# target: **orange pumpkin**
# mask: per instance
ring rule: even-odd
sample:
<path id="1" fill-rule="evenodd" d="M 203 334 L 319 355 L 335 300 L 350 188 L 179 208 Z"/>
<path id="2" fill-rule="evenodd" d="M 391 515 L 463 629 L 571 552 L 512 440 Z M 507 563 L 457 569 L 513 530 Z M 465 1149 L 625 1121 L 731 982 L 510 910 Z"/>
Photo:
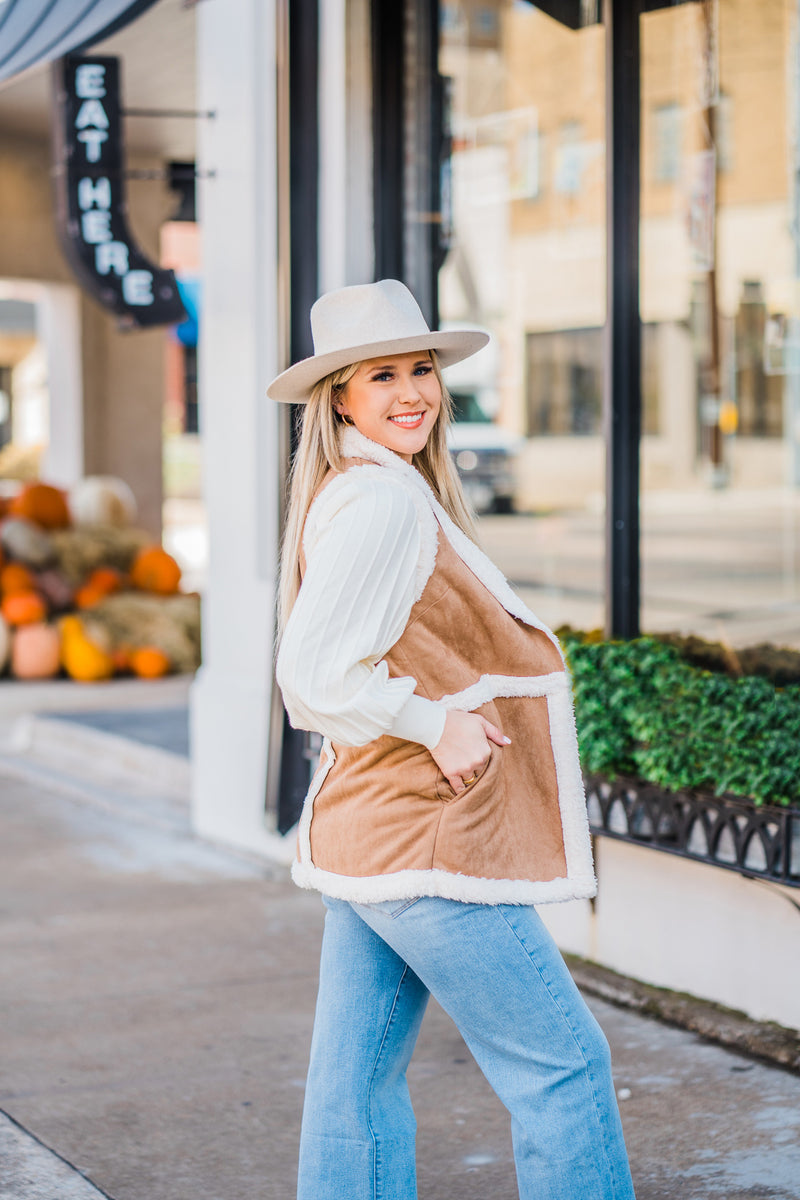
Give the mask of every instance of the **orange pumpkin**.
<path id="1" fill-rule="evenodd" d="M 0 572 L 0 595 L 5 596 L 21 592 L 27 592 L 35 590 L 35 579 L 30 570 L 21 563 L 8 563 Z"/>
<path id="2" fill-rule="evenodd" d="M 162 677 L 169 672 L 171 664 L 167 655 L 160 648 L 153 646 L 145 646 L 134 650 L 130 653 L 129 660 L 130 668 L 137 677 L 150 679 Z"/>
<path id="3" fill-rule="evenodd" d="M 101 567 L 94 570 L 80 589 L 76 592 L 74 600 L 76 606 L 80 609 L 90 608 L 97 604 L 109 595 L 120 590 L 122 585 L 122 574 L 112 567 Z"/>
<path id="4" fill-rule="evenodd" d="M 130 571 L 131 582 L 139 589 L 163 595 L 173 594 L 178 591 L 181 575 L 181 570 L 176 560 L 160 546 L 154 545 L 142 549 L 137 555 Z"/>
<path id="5" fill-rule="evenodd" d="M 74 599 L 74 603 L 77 608 L 82 610 L 89 609 L 101 602 L 105 597 L 106 594 L 93 588 L 88 584 L 84 584 L 75 594 Z"/>
<path id="6" fill-rule="evenodd" d="M 105 566 L 94 569 L 87 581 L 87 585 L 107 595 L 117 592 L 123 587 L 123 577 L 120 571 L 113 567 Z"/>
<path id="7" fill-rule="evenodd" d="M 57 488 L 38 482 L 33 482 L 25 485 L 19 494 L 13 498 L 9 506 L 9 514 L 30 520 L 45 529 L 60 529 L 70 525 L 70 516 L 64 492 Z"/>
<path id="8" fill-rule="evenodd" d="M 46 616 L 46 605 L 37 592 L 31 590 L 11 593 L 3 598 L 0 610 L 4 619 L 9 625 L 14 626 L 43 622 Z"/>

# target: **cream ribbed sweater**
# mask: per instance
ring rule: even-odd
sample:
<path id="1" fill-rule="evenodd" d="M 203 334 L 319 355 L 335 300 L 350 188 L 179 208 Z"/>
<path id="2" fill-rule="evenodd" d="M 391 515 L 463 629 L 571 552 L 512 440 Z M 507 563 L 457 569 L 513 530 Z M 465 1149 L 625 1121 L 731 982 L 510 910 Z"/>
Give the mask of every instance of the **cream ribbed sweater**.
<path id="1" fill-rule="evenodd" d="M 292 726 L 321 733 L 337 744 L 359 746 L 385 734 L 418 742 L 432 750 L 441 738 L 447 711 L 443 705 L 413 694 L 417 683 L 413 677 L 390 678 L 383 657 L 402 635 L 414 603 L 421 556 L 421 530 L 416 506 L 407 486 L 382 467 L 369 472 L 348 471 L 331 482 L 311 506 L 304 529 L 305 576 L 283 636 L 277 661 L 277 678 Z"/>

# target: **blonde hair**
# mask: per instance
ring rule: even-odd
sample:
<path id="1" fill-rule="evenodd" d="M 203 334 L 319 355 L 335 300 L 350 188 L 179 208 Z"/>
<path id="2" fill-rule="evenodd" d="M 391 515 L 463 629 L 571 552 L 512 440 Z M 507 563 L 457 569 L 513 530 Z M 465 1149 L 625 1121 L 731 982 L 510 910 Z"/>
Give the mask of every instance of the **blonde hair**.
<path id="1" fill-rule="evenodd" d="M 312 500 L 330 470 L 340 473 L 346 469 L 339 445 L 339 436 L 344 423 L 334 407 L 334 402 L 344 390 L 360 364 L 355 363 L 326 376 L 316 384 L 303 411 L 301 433 L 289 480 L 290 495 L 282 547 L 278 611 L 279 635 L 285 627 L 299 591 L 301 581 L 300 558 L 304 524 Z M 442 396 L 440 411 L 425 447 L 413 457 L 413 464 L 428 483 L 447 514 L 473 542 L 477 537 L 474 520 L 467 503 L 446 440 L 447 429 L 452 419 L 452 401 L 444 382 L 435 352 L 431 350 L 430 357 Z"/>

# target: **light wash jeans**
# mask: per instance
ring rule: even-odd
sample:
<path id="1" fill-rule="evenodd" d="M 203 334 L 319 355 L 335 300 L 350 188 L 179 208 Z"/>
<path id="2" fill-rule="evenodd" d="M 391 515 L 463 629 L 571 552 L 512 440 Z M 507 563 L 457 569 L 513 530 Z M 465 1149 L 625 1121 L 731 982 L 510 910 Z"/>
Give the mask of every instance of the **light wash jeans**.
<path id="1" fill-rule="evenodd" d="M 608 1043 L 584 1002 L 548 932 L 533 907 L 470 904 L 434 898 L 359 905 L 327 898 L 318 998 L 301 1135 L 298 1200 L 416 1200 L 415 1121 L 405 1077 L 429 995 L 433 994 L 455 1023 L 488 1080 L 510 1113 L 520 1200 L 633 1200 L 632 1186 L 611 1073 Z"/>

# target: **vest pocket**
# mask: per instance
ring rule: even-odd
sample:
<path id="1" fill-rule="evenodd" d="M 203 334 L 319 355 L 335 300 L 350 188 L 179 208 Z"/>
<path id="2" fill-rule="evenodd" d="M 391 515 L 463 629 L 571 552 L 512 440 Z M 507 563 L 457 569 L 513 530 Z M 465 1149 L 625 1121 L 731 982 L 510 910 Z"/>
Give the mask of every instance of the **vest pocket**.
<path id="1" fill-rule="evenodd" d="M 490 757 L 476 775 L 477 777 L 456 794 L 447 779 L 439 769 L 437 773 L 436 793 L 438 798 L 445 803 L 450 803 L 464 797 L 478 786 L 490 770 L 496 757 L 496 749 L 492 747 Z"/>

